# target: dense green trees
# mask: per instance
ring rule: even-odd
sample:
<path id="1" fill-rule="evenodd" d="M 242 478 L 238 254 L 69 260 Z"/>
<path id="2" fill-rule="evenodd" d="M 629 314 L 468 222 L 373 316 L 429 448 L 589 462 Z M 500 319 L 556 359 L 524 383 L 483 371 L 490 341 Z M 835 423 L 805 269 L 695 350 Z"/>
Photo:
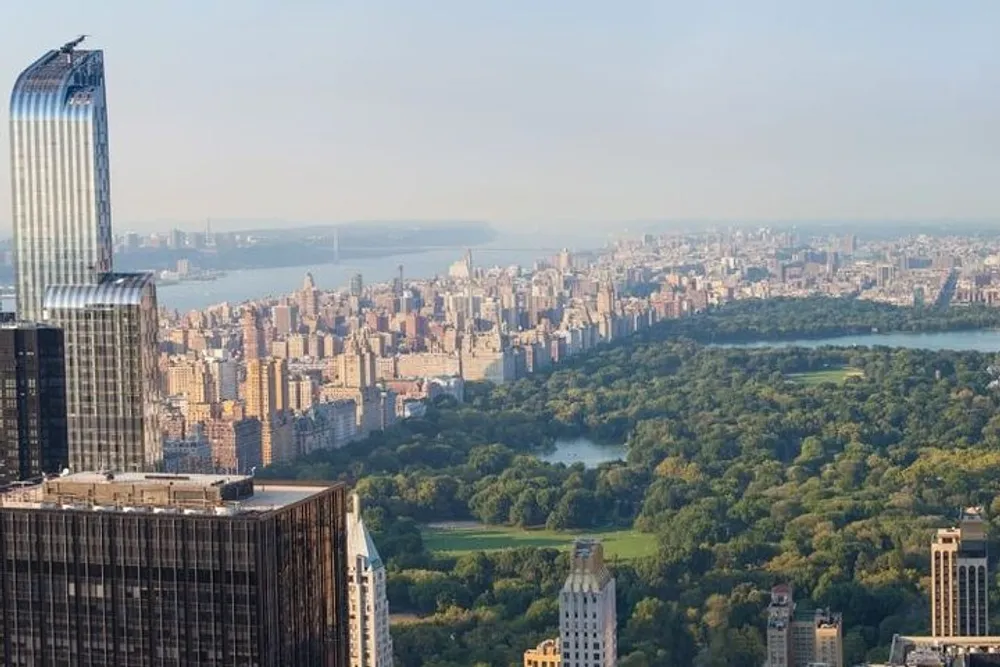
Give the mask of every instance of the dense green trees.
<path id="1" fill-rule="evenodd" d="M 814 335 L 835 318 L 866 328 L 945 328 L 990 320 L 997 315 L 975 311 L 913 311 L 831 300 L 743 304 L 679 322 L 573 360 L 549 374 L 500 387 L 474 386 L 466 406 L 434 405 L 426 414 L 337 452 L 317 452 L 296 463 L 264 470 L 267 476 L 342 478 L 356 483 L 370 505 L 369 521 L 390 568 L 390 601 L 394 611 L 432 616 L 427 621 L 393 628 L 400 665 L 517 664 L 521 651 L 556 631 L 555 596 L 566 570 L 565 555 L 537 548 L 443 559 L 424 552 L 417 523 L 453 519 L 575 529 L 612 525 L 633 526 L 659 537 L 656 557 L 614 565 L 618 587 L 622 665 L 760 665 L 763 653 L 762 614 L 771 584 L 789 580 L 804 604 L 828 606 L 845 613 L 847 664 L 880 654 L 895 632 L 927 631 L 925 582 L 929 536 L 963 504 L 984 504 L 1000 528 L 1000 400 L 985 369 L 996 355 L 878 348 L 780 349 L 704 347 L 690 338 Z M 545 464 L 533 456 L 559 437 L 577 435 L 628 443 L 628 461 L 589 469 Z M 796 374 L 854 368 L 857 375 L 832 382 L 811 382 Z"/>
<path id="2" fill-rule="evenodd" d="M 922 332 L 995 328 L 1000 326 L 1000 310 L 981 306 L 944 309 L 899 307 L 870 301 L 821 297 L 803 299 L 781 298 L 763 300 L 753 299 L 736 301 L 693 317 L 672 321 L 643 335 L 647 340 L 662 339 L 663 335 L 680 336 L 703 342 L 739 342 L 759 340 L 818 338 L 843 335 L 896 331 Z"/>

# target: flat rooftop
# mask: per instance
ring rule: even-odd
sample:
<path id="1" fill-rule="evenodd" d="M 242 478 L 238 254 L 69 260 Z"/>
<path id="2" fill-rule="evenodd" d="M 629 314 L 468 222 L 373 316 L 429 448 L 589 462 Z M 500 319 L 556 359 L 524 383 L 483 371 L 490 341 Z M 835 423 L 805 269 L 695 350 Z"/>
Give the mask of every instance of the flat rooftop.
<path id="1" fill-rule="evenodd" d="M 38 483 L 16 483 L 0 493 L 0 507 L 62 511 L 111 511 L 232 515 L 252 512 L 259 513 L 277 510 L 325 492 L 330 486 L 271 483 L 242 475 L 81 472 L 48 479 Z"/>

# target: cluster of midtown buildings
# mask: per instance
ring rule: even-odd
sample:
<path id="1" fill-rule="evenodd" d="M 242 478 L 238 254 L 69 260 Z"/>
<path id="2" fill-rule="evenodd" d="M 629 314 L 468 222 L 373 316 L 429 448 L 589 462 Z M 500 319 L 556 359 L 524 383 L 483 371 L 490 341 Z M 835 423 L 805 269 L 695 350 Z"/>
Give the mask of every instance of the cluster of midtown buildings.
<path id="1" fill-rule="evenodd" d="M 44 54 L 18 77 L 11 98 L 11 142 L 17 312 L 3 315 L 0 333 L 0 661 L 5 665 L 162 665 L 387 667 L 392 664 L 384 565 L 364 524 L 358 499 L 350 503 L 343 485 L 262 484 L 251 475 L 172 474 L 167 472 L 161 415 L 165 407 L 156 288 L 151 274 L 113 272 L 103 53 L 78 48 L 82 38 Z M 270 406 L 290 404 L 287 386 L 274 383 L 273 363 L 255 357 L 240 380 L 223 366 L 203 378 L 201 401 L 191 405 L 204 411 L 209 430 L 216 416 L 256 410 L 267 424 Z M 245 386 L 243 399 L 226 402 L 235 381 Z"/>

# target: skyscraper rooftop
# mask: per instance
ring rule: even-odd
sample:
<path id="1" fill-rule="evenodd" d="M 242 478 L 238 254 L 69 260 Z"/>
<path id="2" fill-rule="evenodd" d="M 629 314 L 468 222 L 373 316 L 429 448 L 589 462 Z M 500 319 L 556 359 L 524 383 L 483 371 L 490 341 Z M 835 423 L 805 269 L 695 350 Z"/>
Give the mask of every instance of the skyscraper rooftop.
<path id="1" fill-rule="evenodd" d="M 12 111 L 14 106 L 13 101 L 22 95 L 59 92 L 71 85 L 99 85 L 101 78 L 100 74 L 96 80 L 88 80 L 87 74 L 94 75 L 94 71 L 89 71 L 89 65 L 96 65 L 100 68 L 101 51 L 89 50 L 77 50 L 77 46 L 85 39 L 84 35 L 56 49 L 51 50 L 22 72 L 15 84 L 12 99 Z M 98 62 L 88 63 L 92 58 Z"/>
<path id="2" fill-rule="evenodd" d="M 267 512 L 283 508 L 324 492 L 329 487 L 320 485 L 268 484 L 248 476 L 201 474 L 179 475 L 144 473 L 81 472 L 48 479 L 38 484 L 16 485 L 0 493 L 0 507 L 65 511 L 108 511 L 231 515 L 253 512 Z"/>

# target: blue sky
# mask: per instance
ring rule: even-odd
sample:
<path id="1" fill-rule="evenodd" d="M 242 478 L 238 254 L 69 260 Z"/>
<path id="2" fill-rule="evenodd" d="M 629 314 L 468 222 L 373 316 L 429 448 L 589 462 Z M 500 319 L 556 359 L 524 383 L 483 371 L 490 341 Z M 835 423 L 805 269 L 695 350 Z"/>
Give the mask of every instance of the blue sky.
<path id="1" fill-rule="evenodd" d="M 996 41 L 1000 4 L 992 0 L 704 0 L 693 2 L 626 0 L 169 0 L 48 1 L 7 3 L 0 51 L 0 78 L 9 89 L 19 71 L 47 49 L 89 32 L 88 46 L 106 49 L 113 171 L 112 192 L 116 230 L 163 228 L 167 221 L 198 225 L 206 218 L 329 221 L 368 219 L 482 219 L 527 230 L 538 224 L 571 230 L 574 224 L 647 219 L 1000 219 L 1000 44 Z M 9 191 L 0 187 L 0 224 L 9 217 Z M 8 164 L 2 160 L 0 182 L 8 182 Z M 0 143 L 8 144 L 3 122 Z"/>

